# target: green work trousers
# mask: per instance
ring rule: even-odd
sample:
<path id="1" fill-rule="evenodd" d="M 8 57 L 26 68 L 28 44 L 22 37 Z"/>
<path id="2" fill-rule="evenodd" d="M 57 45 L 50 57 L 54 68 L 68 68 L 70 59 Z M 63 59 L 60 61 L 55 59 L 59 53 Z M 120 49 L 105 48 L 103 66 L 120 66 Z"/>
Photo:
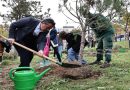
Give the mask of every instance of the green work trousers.
<path id="1" fill-rule="evenodd" d="M 103 54 L 105 54 L 105 61 L 109 63 L 111 60 L 111 56 L 113 44 L 113 34 L 105 34 L 104 36 L 97 38 L 98 43 L 97 48 L 97 61 L 103 60 Z"/>

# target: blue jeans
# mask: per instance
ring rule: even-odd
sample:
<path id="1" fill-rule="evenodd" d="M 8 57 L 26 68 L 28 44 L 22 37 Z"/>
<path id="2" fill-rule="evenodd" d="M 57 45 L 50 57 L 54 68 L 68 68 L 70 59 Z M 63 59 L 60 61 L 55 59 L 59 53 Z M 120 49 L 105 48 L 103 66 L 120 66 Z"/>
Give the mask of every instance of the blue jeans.
<path id="1" fill-rule="evenodd" d="M 70 48 L 69 50 L 68 48 L 68 58 L 67 56 L 68 62 L 70 62 L 76 60 L 78 61 L 79 55 L 79 53 L 77 53 L 72 49 L 74 48 Z M 81 64 L 85 64 L 88 63 L 84 60 L 81 60 L 80 63 Z"/>
<path id="2" fill-rule="evenodd" d="M 63 46 L 61 45 L 58 46 L 58 51 L 61 57 L 62 57 Z"/>
<path id="3" fill-rule="evenodd" d="M 73 60 L 78 60 L 78 57 L 79 53 L 77 53 L 72 49 L 74 48 L 70 48 L 69 50 L 68 48 L 68 55 L 67 59 L 68 57 L 68 62 L 75 61 Z"/>

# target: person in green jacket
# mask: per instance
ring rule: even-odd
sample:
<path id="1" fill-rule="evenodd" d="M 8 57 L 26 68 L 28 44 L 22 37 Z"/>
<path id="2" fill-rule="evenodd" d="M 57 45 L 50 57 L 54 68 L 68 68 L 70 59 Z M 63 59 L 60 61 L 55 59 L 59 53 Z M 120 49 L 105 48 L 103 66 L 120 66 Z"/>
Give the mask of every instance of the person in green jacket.
<path id="1" fill-rule="evenodd" d="M 104 16 L 100 14 L 95 14 L 89 13 L 87 18 L 89 19 L 89 28 L 90 26 L 92 30 L 95 34 L 98 45 L 97 43 L 97 50 L 96 48 L 97 52 L 97 56 L 96 59 L 97 57 L 96 61 L 95 61 L 91 63 L 90 64 L 90 65 L 97 64 L 98 64 L 102 66 L 99 67 L 101 68 L 105 68 L 110 66 L 111 58 L 113 44 L 114 28 L 113 28 L 111 23 L 110 23 L 109 19 L 108 19 Z M 105 53 L 105 61 L 102 65 L 101 64 L 101 60 L 103 60 L 103 53 Z"/>

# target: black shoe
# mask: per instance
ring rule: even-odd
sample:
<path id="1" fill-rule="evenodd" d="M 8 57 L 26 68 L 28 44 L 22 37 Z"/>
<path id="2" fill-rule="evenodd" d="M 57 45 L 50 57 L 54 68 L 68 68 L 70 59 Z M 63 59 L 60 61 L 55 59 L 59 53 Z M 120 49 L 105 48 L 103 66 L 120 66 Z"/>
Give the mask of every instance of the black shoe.
<path id="1" fill-rule="evenodd" d="M 101 61 L 95 61 L 89 64 L 90 65 L 95 65 L 93 64 L 101 65 L 102 64 Z"/>
<path id="2" fill-rule="evenodd" d="M 87 61 L 83 60 L 81 60 L 80 63 L 82 65 L 86 65 L 87 63 Z"/>
<path id="3" fill-rule="evenodd" d="M 105 68 L 110 67 L 110 63 L 106 62 L 103 62 L 105 63 L 101 65 L 100 68 Z"/>

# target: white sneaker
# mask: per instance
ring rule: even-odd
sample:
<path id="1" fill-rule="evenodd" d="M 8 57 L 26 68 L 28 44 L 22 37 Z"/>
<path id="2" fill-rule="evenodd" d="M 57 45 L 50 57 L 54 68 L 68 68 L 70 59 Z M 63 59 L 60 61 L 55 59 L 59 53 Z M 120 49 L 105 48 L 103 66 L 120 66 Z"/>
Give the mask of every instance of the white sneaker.
<path id="1" fill-rule="evenodd" d="M 40 64 L 40 68 L 43 67 L 44 67 L 43 62 L 38 63 Z"/>
<path id="2" fill-rule="evenodd" d="M 44 60 L 40 62 L 40 67 L 42 67 L 50 65 L 52 63 L 48 60 Z"/>

